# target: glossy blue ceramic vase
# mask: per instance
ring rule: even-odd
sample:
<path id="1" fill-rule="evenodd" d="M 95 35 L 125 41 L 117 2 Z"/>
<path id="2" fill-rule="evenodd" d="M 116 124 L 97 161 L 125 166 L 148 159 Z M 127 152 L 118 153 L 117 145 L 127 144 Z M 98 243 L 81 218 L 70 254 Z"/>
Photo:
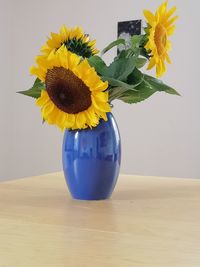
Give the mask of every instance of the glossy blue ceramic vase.
<path id="1" fill-rule="evenodd" d="M 67 184 L 73 198 L 83 200 L 102 200 L 110 197 L 116 184 L 119 173 L 121 157 L 121 144 L 119 131 L 115 120 L 112 114 L 108 112 L 108 121 L 101 120 L 97 127 L 90 129 L 65 131 L 63 143 L 63 168 Z"/>

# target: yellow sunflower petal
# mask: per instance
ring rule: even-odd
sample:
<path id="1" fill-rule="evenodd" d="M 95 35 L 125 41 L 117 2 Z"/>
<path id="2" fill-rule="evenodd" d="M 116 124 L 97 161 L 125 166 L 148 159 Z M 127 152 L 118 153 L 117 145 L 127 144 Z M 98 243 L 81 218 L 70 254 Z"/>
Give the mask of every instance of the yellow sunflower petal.
<path id="1" fill-rule="evenodd" d="M 77 39 L 79 39 L 83 34 L 80 28 L 79 27 L 75 27 L 70 31 L 69 35 L 69 39 L 72 39 L 78 37 Z"/>
<path id="2" fill-rule="evenodd" d="M 96 99 L 99 101 L 106 102 L 108 102 L 108 92 L 103 92 L 93 91 L 92 94 L 95 98 Z"/>
<path id="3" fill-rule="evenodd" d="M 52 112 L 54 108 L 54 104 L 51 102 L 49 102 L 45 104 L 42 108 L 42 116 L 46 119 L 51 112 Z"/>
<path id="4" fill-rule="evenodd" d="M 88 35 L 84 35 L 82 38 L 82 40 L 84 43 L 88 43 L 90 39 Z"/>
<path id="5" fill-rule="evenodd" d="M 167 51 L 170 51 L 171 50 L 171 46 L 172 46 L 170 41 L 168 39 L 166 46 Z"/>
<path id="6" fill-rule="evenodd" d="M 98 83 L 93 87 L 92 86 L 92 91 L 105 91 L 108 87 L 109 83 L 108 85 L 108 81 L 102 82 L 104 81 L 101 81 Z"/>
<path id="7" fill-rule="evenodd" d="M 155 16 L 148 10 L 144 10 L 143 13 L 149 24 L 152 26 L 152 25 L 155 21 Z"/>
<path id="8" fill-rule="evenodd" d="M 86 76 L 87 78 L 87 74 L 88 70 L 90 70 L 91 67 L 90 66 L 87 60 L 86 59 L 82 61 L 81 61 L 74 70 L 75 74 L 81 79 L 85 79 Z"/>
<path id="9" fill-rule="evenodd" d="M 163 75 L 166 71 L 166 66 L 164 60 L 161 61 L 162 67 L 162 73 Z"/>
<path id="10" fill-rule="evenodd" d="M 47 44 L 49 46 L 55 49 L 56 49 L 60 46 L 62 39 L 60 35 L 56 33 L 51 32 L 53 33 L 51 33 L 51 38 L 48 39 Z"/>
<path id="11" fill-rule="evenodd" d="M 41 95 L 36 101 L 36 105 L 38 106 L 42 106 L 49 102 L 49 100 L 50 100 L 48 95 L 46 91 L 47 90 L 43 90 L 41 91 Z"/>
<path id="12" fill-rule="evenodd" d="M 98 54 L 100 51 L 96 49 L 92 49 L 93 55 Z"/>
<path id="13" fill-rule="evenodd" d="M 81 39 L 84 35 L 82 28 L 78 27 L 77 26 L 76 33 L 76 39 Z"/>
<path id="14" fill-rule="evenodd" d="M 49 124 L 54 124 L 52 125 L 56 124 L 59 128 L 60 126 L 61 125 L 57 124 L 58 111 L 59 111 L 57 107 L 54 105 L 54 107 L 51 112 L 49 115 L 48 113 L 48 115 L 45 119 L 48 123 Z"/>
<path id="15" fill-rule="evenodd" d="M 98 100 L 92 95 L 91 98 L 92 98 L 92 102 L 95 108 L 100 111 L 105 112 L 110 112 L 111 109 L 109 104 L 104 102 L 102 102 Z"/>
<path id="16" fill-rule="evenodd" d="M 67 29 L 65 25 L 63 25 L 60 29 L 60 34 L 62 42 L 63 41 L 67 40 L 69 36 L 69 30 Z"/>
<path id="17" fill-rule="evenodd" d="M 64 124 L 64 127 L 67 128 L 72 128 L 74 126 L 75 122 L 75 115 L 73 114 L 67 114 Z"/>
<path id="18" fill-rule="evenodd" d="M 60 129 L 63 130 L 65 129 L 65 121 L 67 116 L 65 115 L 67 114 L 62 111 L 60 109 L 57 115 L 56 122 Z"/>
<path id="19" fill-rule="evenodd" d="M 90 69 L 87 71 L 87 75 L 85 80 L 85 84 L 89 87 L 91 91 L 95 89 L 98 84 L 102 83 L 101 79 L 100 78 L 96 73 L 94 70 L 95 69 L 90 68 L 92 69 Z"/>
<path id="20" fill-rule="evenodd" d="M 92 47 L 96 45 L 96 40 L 92 40 L 94 41 L 91 41 L 87 44 L 91 47 Z"/>
<path id="21" fill-rule="evenodd" d="M 71 71 L 72 70 L 79 64 L 81 59 L 80 60 L 80 56 L 79 58 L 78 56 L 74 54 L 69 52 L 68 57 L 68 67 Z"/>
<path id="22" fill-rule="evenodd" d="M 77 114 L 76 115 L 76 124 L 77 128 L 81 129 L 84 128 L 85 128 L 86 121 L 86 117 L 84 113 L 85 112 L 81 112 Z"/>
<path id="23" fill-rule="evenodd" d="M 175 25 L 171 26 L 171 27 L 167 29 L 167 33 L 169 36 L 174 34 L 175 29 Z"/>
<path id="24" fill-rule="evenodd" d="M 148 70 L 152 69 L 155 65 L 156 64 L 155 59 L 153 56 L 150 60 L 149 65 L 148 63 L 147 70 Z"/>
<path id="25" fill-rule="evenodd" d="M 166 19 L 167 19 L 171 16 L 172 16 L 173 13 L 175 13 L 177 8 L 175 6 L 172 8 L 166 13 L 165 18 Z"/>
<path id="26" fill-rule="evenodd" d="M 46 53 L 50 53 L 51 51 L 50 47 L 46 44 L 42 46 L 40 50 L 41 52 Z"/>
<path id="27" fill-rule="evenodd" d="M 30 69 L 30 73 L 33 75 L 37 76 L 41 81 L 44 81 L 45 79 L 46 74 L 45 69 L 41 68 L 38 68 L 34 66 L 33 65 Z"/>
<path id="28" fill-rule="evenodd" d="M 107 115 L 107 113 L 99 111 L 97 111 L 98 116 L 104 120 L 105 121 L 107 121 L 108 120 Z"/>
<path id="29" fill-rule="evenodd" d="M 170 27 L 178 18 L 178 16 L 176 16 L 171 19 L 165 22 L 165 24 L 164 24 L 166 28 Z"/>
<path id="30" fill-rule="evenodd" d="M 48 56 L 47 55 L 47 60 L 49 60 L 50 61 L 55 59 L 55 57 L 56 49 L 52 49 Z M 57 49 L 57 51 L 58 51 L 58 50 Z"/>
<path id="31" fill-rule="evenodd" d="M 163 18 L 162 17 L 166 11 L 167 5 L 167 1 L 163 3 L 162 3 L 156 12 L 159 17 L 159 18 Z"/>
<path id="32" fill-rule="evenodd" d="M 171 64 L 171 60 L 168 54 L 166 54 L 166 59 L 169 64 Z"/>
<path id="33" fill-rule="evenodd" d="M 161 60 L 160 60 L 158 64 L 156 66 L 156 75 L 158 78 L 162 76 L 163 71 L 162 66 L 163 66 Z"/>
<path id="34" fill-rule="evenodd" d="M 46 117 L 46 121 L 50 124 L 55 124 L 62 130 L 66 129 L 65 128 L 65 122 L 67 115 L 67 114 L 58 109 L 54 104 L 54 107 L 48 115 L 48 117 Z"/>

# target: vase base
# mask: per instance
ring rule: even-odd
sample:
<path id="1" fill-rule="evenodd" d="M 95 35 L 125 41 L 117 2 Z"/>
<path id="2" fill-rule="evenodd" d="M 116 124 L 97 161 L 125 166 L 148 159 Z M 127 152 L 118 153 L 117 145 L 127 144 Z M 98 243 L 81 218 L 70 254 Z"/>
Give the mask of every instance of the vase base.
<path id="1" fill-rule="evenodd" d="M 111 196 L 112 195 L 106 196 L 98 196 L 100 197 L 96 196 L 91 197 L 93 196 L 89 197 L 90 196 L 77 196 L 71 195 L 71 196 L 74 200 L 81 201 L 102 201 L 109 200 Z"/>

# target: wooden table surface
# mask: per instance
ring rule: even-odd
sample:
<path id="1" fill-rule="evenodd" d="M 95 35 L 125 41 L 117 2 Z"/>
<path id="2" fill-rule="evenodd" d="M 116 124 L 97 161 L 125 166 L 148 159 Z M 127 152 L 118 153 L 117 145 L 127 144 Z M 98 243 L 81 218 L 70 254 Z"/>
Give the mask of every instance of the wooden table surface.
<path id="1" fill-rule="evenodd" d="M 62 172 L 0 183 L 0 267 L 89 267 L 129 267 L 200 267 L 200 180 L 168 178 L 129 176 L 121 175 L 113 196 L 111 200 L 89 202 L 72 200 L 69 195 Z"/>

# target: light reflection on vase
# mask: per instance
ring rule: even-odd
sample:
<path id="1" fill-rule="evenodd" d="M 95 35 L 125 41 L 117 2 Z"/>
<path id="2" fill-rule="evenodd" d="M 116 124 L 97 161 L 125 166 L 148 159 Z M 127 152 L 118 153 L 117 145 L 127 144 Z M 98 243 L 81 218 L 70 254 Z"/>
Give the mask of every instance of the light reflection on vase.
<path id="1" fill-rule="evenodd" d="M 63 167 L 66 180 L 70 191 L 73 197 L 77 199 L 90 200 L 96 200 L 109 198 L 112 193 L 116 183 L 119 173 L 121 158 L 121 143 L 118 128 L 115 120 L 112 114 L 108 112 L 108 122 L 101 120 L 98 126 L 92 129 L 74 131 L 66 131 L 64 136 L 63 145 Z"/>

